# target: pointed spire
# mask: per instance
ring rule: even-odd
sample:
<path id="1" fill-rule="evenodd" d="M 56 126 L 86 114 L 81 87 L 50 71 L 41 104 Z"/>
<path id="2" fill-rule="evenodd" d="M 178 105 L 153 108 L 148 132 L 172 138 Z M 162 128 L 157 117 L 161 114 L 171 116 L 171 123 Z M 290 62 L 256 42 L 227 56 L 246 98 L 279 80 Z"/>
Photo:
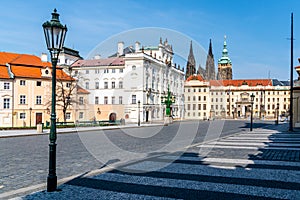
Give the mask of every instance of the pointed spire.
<path id="1" fill-rule="evenodd" d="M 228 55 L 227 45 L 226 40 L 226 35 L 224 35 L 224 42 L 223 46 L 222 57 L 227 57 Z"/>
<path id="2" fill-rule="evenodd" d="M 231 64 L 231 61 L 229 57 L 228 56 L 227 44 L 226 40 L 227 38 L 225 34 L 224 39 L 223 48 L 222 52 L 222 56 L 218 61 L 219 64 Z"/>
<path id="3" fill-rule="evenodd" d="M 209 48 L 208 52 L 208 56 L 209 55 L 213 57 L 212 48 L 212 43 L 210 38 Z"/>
<path id="4" fill-rule="evenodd" d="M 191 75 L 195 74 L 196 72 L 196 64 L 193 52 L 192 41 L 191 41 L 190 45 L 190 49 L 189 53 L 188 58 L 186 69 L 186 78 L 187 78 Z"/>
<path id="5" fill-rule="evenodd" d="M 214 80 L 216 79 L 215 72 L 214 56 L 212 50 L 212 43 L 210 38 L 209 47 L 209 48 L 206 61 L 205 76 L 206 80 Z"/>

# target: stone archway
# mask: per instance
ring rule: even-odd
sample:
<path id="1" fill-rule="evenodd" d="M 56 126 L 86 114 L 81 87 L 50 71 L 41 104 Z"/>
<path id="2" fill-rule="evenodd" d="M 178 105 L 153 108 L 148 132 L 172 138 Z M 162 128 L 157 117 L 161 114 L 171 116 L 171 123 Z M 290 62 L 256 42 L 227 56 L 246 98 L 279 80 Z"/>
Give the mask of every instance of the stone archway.
<path id="1" fill-rule="evenodd" d="M 109 116 L 109 121 L 114 122 L 116 121 L 116 113 L 111 113 Z"/>

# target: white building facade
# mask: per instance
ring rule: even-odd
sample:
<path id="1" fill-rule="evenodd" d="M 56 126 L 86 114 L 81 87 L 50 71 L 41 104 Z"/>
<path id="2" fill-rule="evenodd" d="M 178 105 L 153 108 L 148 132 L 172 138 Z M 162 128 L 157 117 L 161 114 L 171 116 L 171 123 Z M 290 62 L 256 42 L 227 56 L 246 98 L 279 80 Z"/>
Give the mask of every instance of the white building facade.
<path id="1" fill-rule="evenodd" d="M 94 104 L 93 110 L 96 120 L 109 120 L 124 119 L 128 122 L 136 123 L 139 119 L 142 122 L 149 122 L 164 119 L 165 107 L 161 102 L 161 98 L 167 95 L 168 87 L 175 98 L 175 102 L 172 106 L 172 112 L 173 118 L 177 118 L 182 119 L 184 114 L 184 97 L 183 93 L 184 85 L 184 72 L 173 63 L 173 52 L 172 47 L 165 41 L 163 44 L 161 40 L 157 47 L 145 47 L 140 48 L 140 43 L 136 41 L 135 48 L 128 52 L 124 46 L 123 42 L 118 43 L 118 52 L 113 57 L 100 59 L 88 60 L 80 60 L 75 62 L 72 66 L 73 70 L 78 71 L 79 83 L 83 87 L 90 92 L 90 102 Z"/>

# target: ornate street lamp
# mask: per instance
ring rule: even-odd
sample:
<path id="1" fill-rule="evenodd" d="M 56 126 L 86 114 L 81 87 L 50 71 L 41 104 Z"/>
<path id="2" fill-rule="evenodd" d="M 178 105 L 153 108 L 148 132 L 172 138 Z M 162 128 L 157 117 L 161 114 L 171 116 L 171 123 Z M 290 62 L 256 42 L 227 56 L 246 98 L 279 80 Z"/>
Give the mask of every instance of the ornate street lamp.
<path id="1" fill-rule="evenodd" d="M 138 102 L 138 126 L 140 126 L 140 99 Z"/>
<path id="2" fill-rule="evenodd" d="M 49 145 L 49 171 L 47 179 L 47 191 L 52 192 L 57 190 L 56 162 L 56 117 L 56 69 L 59 53 L 62 51 L 67 30 L 67 27 L 62 25 L 59 20 L 59 15 L 55 8 L 53 14 L 52 12 L 52 17 L 51 21 L 47 21 L 42 25 L 43 27 L 47 47 L 50 53 L 52 65 L 52 92 L 51 115 L 51 125 L 49 137 L 50 142 Z"/>
<path id="3" fill-rule="evenodd" d="M 253 105 L 255 96 L 253 93 L 250 95 L 251 101 L 251 116 L 250 131 L 254 130 L 253 129 Z"/>

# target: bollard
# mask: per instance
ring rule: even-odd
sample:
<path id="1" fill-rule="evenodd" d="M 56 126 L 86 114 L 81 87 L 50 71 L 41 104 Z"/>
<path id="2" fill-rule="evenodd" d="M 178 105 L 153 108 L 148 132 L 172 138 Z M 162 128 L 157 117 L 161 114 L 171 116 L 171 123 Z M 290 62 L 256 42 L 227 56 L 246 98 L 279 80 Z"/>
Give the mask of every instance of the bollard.
<path id="1" fill-rule="evenodd" d="M 41 124 L 37 124 L 37 133 L 42 133 L 43 131 L 43 125 Z"/>

